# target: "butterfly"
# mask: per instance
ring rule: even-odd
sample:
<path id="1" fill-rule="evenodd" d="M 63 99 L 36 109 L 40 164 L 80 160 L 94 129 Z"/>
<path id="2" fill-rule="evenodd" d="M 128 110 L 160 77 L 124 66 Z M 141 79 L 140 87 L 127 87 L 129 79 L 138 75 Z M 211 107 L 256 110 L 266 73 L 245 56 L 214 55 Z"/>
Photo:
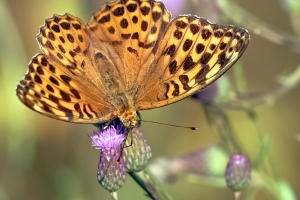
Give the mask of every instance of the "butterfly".
<path id="1" fill-rule="evenodd" d="M 93 14 L 86 26 L 80 19 L 69 14 L 57 15 L 45 20 L 45 24 L 40 29 L 37 39 L 42 52 L 33 57 L 29 64 L 27 73 L 16 89 L 17 95 L 21 102 L 31 109 L 47 116 L 60 120 L 78 123 L 100 123 L 119 118 L 126 128 L 137 127 L 139 120 L 137 111 L 146 110 L 165 106 L 183 99 L 206 87 L 226 72 L 239 58 L 245 50 L 250 40 L 250 36 L 247 30 L 239 27 L 214 24 L 203 18 L 191 15 L 181 15 L 171 20 L 171 16 L 162 1 L 150 0 L 117 0 L 105 4 L 99 11 Z"/>

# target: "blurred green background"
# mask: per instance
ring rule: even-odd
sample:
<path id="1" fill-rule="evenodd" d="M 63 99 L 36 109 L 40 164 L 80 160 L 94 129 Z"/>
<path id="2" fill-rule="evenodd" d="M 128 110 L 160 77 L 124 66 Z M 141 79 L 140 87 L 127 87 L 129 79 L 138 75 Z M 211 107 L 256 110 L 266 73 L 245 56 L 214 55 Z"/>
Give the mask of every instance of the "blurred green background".
<path id="1" fill-rule="evenodd" d="M 38 114 L 30 110 L 19 101 L 15 94 L 16 85 L 23 77 L 27 69 L 27 65 L 31 58 L 40 51 L 35 37 L 38 32 L 38 28 L 44 24 L 44 19 L 50 17 L 56 13 L 60 14 L 69 13 L 80 18 L 87 23 L 92 13 L 98 10 L 105 1 L 59 0 L 46 1 L 30 0 L 25 1 L 11 0 L 0 0 L 0 106 L 0 200 L 34 199 L 53 200 L 71 199 L 75 200 L 86 199 L 110 199 L 109 194 L 97 183 L 96 174 L 99 152 L 92 147 L 90 139 L 87 135 L 96 130 L 92 125 L 83 125 L 61 122 Z M 190 98 L 163 108 L 141 112 L 143 119 L 173 124 L 198 127 L 198 131 L 193 131 L 148 123 L 143 123 L 141 129 L 152 147 L 153 159 L 160 157 L 174 157 L 218 143 L 220 139 L 208 123 L 205 117 L 203 107 L 200 103 Z M 272 143 L 270 156 L 276 171 L 276 176 L 286 180 L 294 191 L 296 196 L 300 197 L 300 177 L 299 173 L 300 161 L 299 157 L 300 151 L 300 85 L 297 86 L 273 102 L 266 105 L 255 107 L 258 117 L 258 122 L 264 133 L 268 134 Z M 277 87 L 276 81 L 281 75 L 292 73 L 300 63 L 300 54 L 289 50 L 287 42 L 282 45 L 269 41 L 250 30 L 251 42 L 241 60 L 245 74 L 248 91 L 263 93 Z M 299 7 L 295 6 L 288 8 L 285 1 L 263 0 L 233 1 L 258 18 L 258 23 L 263 21 L 276 30 L 282 31 L 290 35 L 296 35 L 297 22 L 300 37 L 300 20 L 290 21 L 299 11 Z M 166 188 L 175 199 L 232 199 L 232 193 L 229 189 L 207 186 L 188 182 L 184 180 L 178 180 L 174 183 L 165 185 Z M 248 28 L 247 19 L 239 18 L 244 13 L 231 13 L 240 23 L 231 21 L 220 10 L 215 8 L 220 1 L 198 0 L 185 0 L 180 6 L 180 1 L 176 1 L 180 9 L 174 8 L 174 13 L 193 14 L 206 17 L 212 21 L 218 20 L 226 24 L 233 24 Z M 249 120 L 248 116 L 241 110 L 234 110 L 226 109 L 230 122 L 251 159 L 257 155 L 260 144 L 255 133 L 255 127 Z M 148 199 L 143 196 L 143 191 L 128 177 L 125 186 L 119 190 L 119 199 Z M 256 199 L 275 199 L 265 190 L 261 190 Z M 227 74 L 233 79 L 233 69 Z M 166 1 L 170 6 L 174 6 L 175 2 Z M 259 33 L 255 26 L 251 26 L 255 31 Z M 270 34 L 263 37 L 274 37 Z M 300 41 L 298 36 L 298 47 Z"/>

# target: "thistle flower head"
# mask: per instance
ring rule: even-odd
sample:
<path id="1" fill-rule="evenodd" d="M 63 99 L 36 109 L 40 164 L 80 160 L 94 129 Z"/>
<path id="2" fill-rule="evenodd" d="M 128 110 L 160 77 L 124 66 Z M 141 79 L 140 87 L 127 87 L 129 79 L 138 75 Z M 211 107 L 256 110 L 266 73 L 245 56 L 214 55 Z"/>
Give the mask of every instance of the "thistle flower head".
<path id="1" fill-rule="evenodd" d="M 213 83 L 204 89 L 199 91 L 192 96 L 194 98 L 203 103 L 208 103 L 214 100 L 214 97 L 215 99 L 218 93 L 218 88 L 217 83 L 213 82 L 215 83 Z"/>
<path id="2" fill-rule="evenodd" d="M 205 104 L 213 102 L 222 102 L 227 101 L 230 95 L 231 87 L 228 77 L 224 76 L 220 79 L 218 81 L 214 82 L 210 85 L 202 90 L 199 91 L 192 96 L 192 97 L 196 99 L 202 103 L 206 103 Z"/>
<path id="3" fill-rule="evenodd" d="M 98 165 L 97 178 L 100 185 L 110 192 L 116 192 L 119 188 L 123 186 L 126 178 L 126 170 L 123 157 L 122 156 L 122 144 L 126 137 L 127 132 L 125 130 L 124 126 L 114 121 L 106 128 L 101 127 L 98 131 L 89 136 L 92 140 L 92 145 L 97 149 L 101 150 L 99 163 Z"/>

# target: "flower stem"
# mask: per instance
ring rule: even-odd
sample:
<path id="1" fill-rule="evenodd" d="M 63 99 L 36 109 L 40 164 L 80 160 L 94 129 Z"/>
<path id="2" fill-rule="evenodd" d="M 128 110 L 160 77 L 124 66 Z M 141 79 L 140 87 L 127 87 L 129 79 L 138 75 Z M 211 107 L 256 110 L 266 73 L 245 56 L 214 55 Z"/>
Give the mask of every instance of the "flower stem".
<path id="1" fill-rule="evenodd" d="M 166 192 L 163 188 L 149 171 L 145 169 L 145 170 L 138 172 L 128 172 L 128 173 L 142 188 L 146 193 L 146 194 L 150 199 L 157 200 L 172 200 L 172 197 L 168 194 Z"/>
<path id="2" fill-rule="evenodd" d="M 118 200 L 117 192 L 111 192 L 110 195 L 112 200 Z"/>
<path id="3" fill-rule="evenodd" d="M 240 198 L 241 192 L 234 192 L 234 200 L 239 200 Z"/>

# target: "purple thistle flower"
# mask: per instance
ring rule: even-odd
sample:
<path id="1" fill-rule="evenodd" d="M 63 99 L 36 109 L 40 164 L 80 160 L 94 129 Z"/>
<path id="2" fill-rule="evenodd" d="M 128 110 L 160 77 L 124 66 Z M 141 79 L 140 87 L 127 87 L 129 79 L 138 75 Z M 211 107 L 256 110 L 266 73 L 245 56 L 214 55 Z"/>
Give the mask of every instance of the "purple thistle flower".
<path id="1" fill-rule="evenodd" d="M 230 96 L 231 86 L 229 79 L 225 76 L 222 76 L 222 78 L 215 82 L 210 85 L 202 90 L 199 91 L 193 95 L 191 96 L 196 99 L 202 103 L 204 103 L 204 104 L 213 102 L 218 103 L 226 102 Z"/>
<path id="2" fill-rule="evenodd" d="M 115 126 L 114 124 L 109 126 L 105 129 L 101 129 L 97 132 L 94 132 L 90 137 L 92 140 L 92 147 L 93 145 L 96 149 L 100 149 L 103 151 L 108 150 L 114 148 L 120 147 L 126 136 L 126 134 L 124 133 L 122 128 L 121 125 L 117 125 Z"/>
<path id="3" fill-rule="evenodd" d="M 250 163 L 248 159 L 245 155 L 239 154 L 235 154 L 231 156 L 226 168 L 225 175 L 226 182 L 228 187 L 234 191 L 240 191 L 248 187 L 250 183 L 251 179 L 251 168 Z"/>
<path id="4" fill-rule="evenodd" d="M 100 127 L 99 131 L 93 133 L 90 137 L 92 140 L 92 145 L 97 149 L 101 150 L 99 163 L 98 166 L 97 177 L 98 181 L 104 188 L 110 192 L 116 192 L 119 188 L 123 186 L 126 178 L 126 170 L 124 160 L 122 156 L 122 145 L 127 133 L 125 128 L 120 124 L 114 121 L 105 129 Z"/>
<path id="5" fill-rule="evenodd" d="M 198 100 L 203 103 L 208 103 L 214 100 L 214 99 L 217 95 L 218 93 L 218 89 L 219 89 L 216 82 L 213 83 L 204 89 L 199 91 L 192 96 L 192 97 L 197 99 Z"/>
<path id="6" fill-rule="evenodd" d="M 174 2 L 173 0 L 164 0 L 164 4 L 165 4 L 169 11 L 172 15 L 173 16 L 177 16 L 182 13 L 183 9 L 184 9 L 185 1 L 186 0 L 178 0 Z"/>

